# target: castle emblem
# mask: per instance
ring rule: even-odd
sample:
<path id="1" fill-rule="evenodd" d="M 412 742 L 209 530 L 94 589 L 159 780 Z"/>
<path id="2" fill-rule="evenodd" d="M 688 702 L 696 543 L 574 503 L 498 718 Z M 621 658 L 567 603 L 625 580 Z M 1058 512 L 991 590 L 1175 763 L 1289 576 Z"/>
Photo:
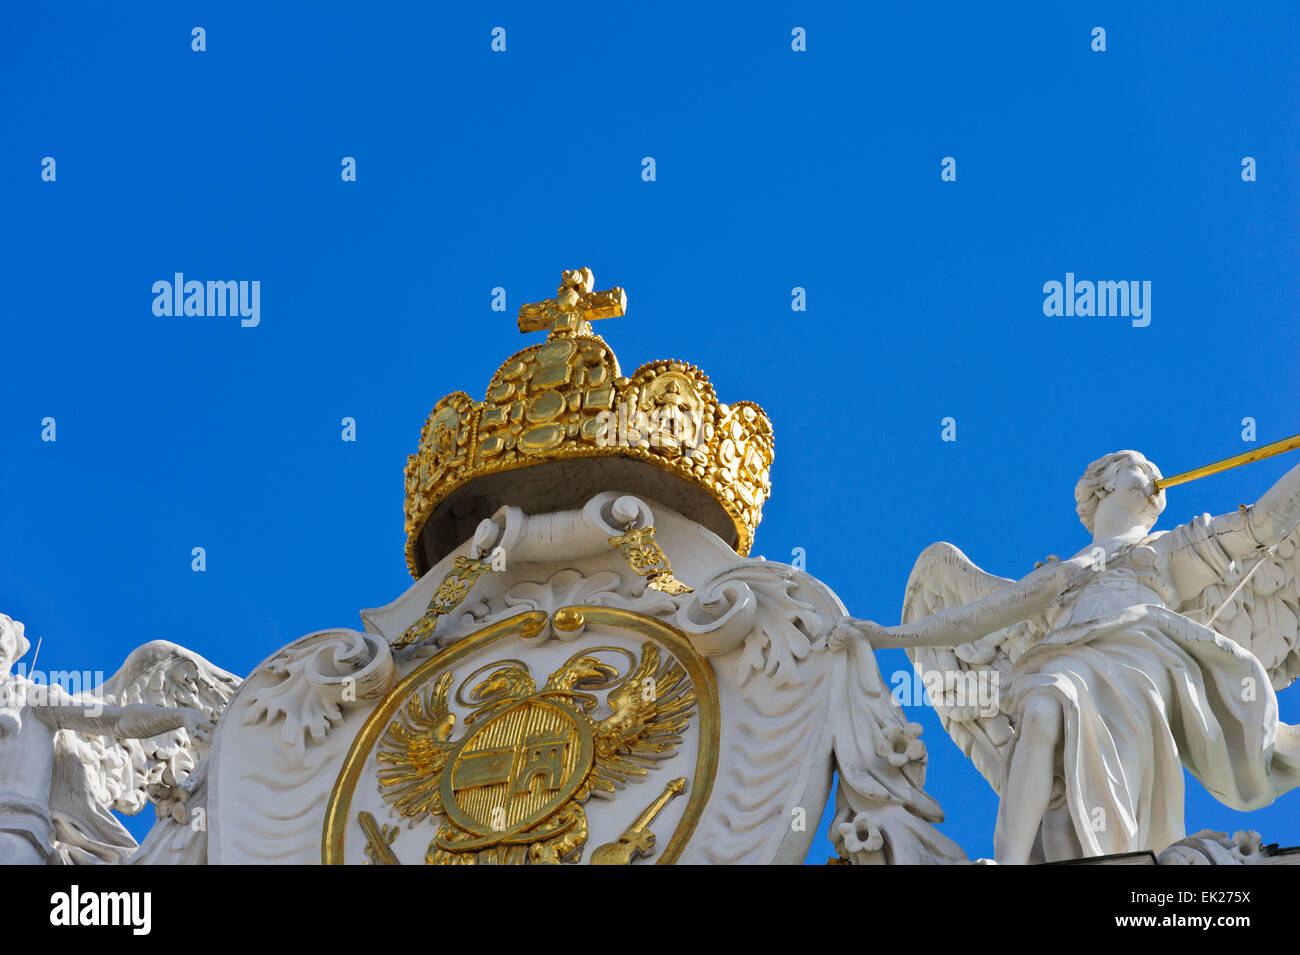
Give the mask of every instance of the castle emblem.
<path id="1" fill-rule="evenodd" d="M 630 651 L 612 646 L 587 648 L 570 658 L 538 689 L 526 663 L 506 659 L 481 667 L 462 682 L 455 700 L 469 710 L 460 739 L 451 739 L 457 720 L 448 703 L 454 676 L 446 671 L 426 689 L 417 689 L 389 725 L 378 750 L 380 791 L 393 808 L 407 818 L 442 817 L 424 858 L 428 864 L 554 864 L 578 862 L 589 833 L 583 805 L 593 793 L 612 796 L 627 783 L 648 775 L 648 768 L 673 754 L 695 710 L 696 695 L 684 668 L 677 661 L 662 662 L 658 646 L 645 643 L 638 662 Z M 626 655 L 631 672 L 626 675 L 596 655 L 604 652 Z M 590 716 L 603 690 L 611 715 L 598 721 Z M 464 693 L 478 675 L 487 676 Z"/>

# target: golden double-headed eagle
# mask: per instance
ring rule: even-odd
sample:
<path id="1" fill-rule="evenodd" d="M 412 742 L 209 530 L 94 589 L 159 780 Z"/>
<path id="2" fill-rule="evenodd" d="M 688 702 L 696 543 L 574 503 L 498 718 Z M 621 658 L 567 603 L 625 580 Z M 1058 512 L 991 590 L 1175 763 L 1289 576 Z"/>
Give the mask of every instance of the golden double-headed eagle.
<path id="1" fill-rule="evenodd" d="M 592 796 L 612 797 L 626 782 L 644 777 L 652 766 L 676 752 L 697 700 L 684 668 L 673 659 L 661 664 L 658 646 L 645 643 L 638 663 L 632 652 L 616 647 L 587 648 L 563 663 L 539 692 L 525 662 L 505 659 L 472 673 L 460 690 L 478 673 L 491 671 L 459 702 L 472 710 L 464 720 L 465 732 L 457 741 L 451 738 L 457 719 L 447 701 L 455 677 L 446 671 L 426 690 L 412 693 L 400 717 L 390 724 L 377 753 L 380 790 L 397 811 L 412 820 L 441 815 L 442 821 L 425 855 L 429 864 L 550 863 L 577 862 L 589 834 L 583 804 Z M 621 683 L 619 669 L 594 656 L 599 651 L 620 652 L 636 665 Z M 605 689 L 611 715 L 596 722 L 588 714 L 600 703 L 593 691 Z"/>

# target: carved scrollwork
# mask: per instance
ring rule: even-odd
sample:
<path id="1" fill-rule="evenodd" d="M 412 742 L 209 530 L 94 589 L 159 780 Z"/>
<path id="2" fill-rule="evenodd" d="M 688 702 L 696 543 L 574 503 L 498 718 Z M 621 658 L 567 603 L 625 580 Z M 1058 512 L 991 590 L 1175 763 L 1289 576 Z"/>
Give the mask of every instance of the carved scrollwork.
<path id="1" fill-rule="evenodd" d="M 776 564 L 750 563 L 729 569 L 701 588 L 695 599 L 685 602 L 677 615 L 676 625 L 689 635 L 702 656 L 721 656 L 742 647 L 736 663 L 736 678 L 743 684 L 756 672 L 768 673 L 778 686 L 799 685 L 804 679 L 800 671 L 802 662 L 824 647 L 834 621 L 801 594 L 802 578 L 796 572 Z M 759 615 L 760 601 L 764 612 Z"/>
<path id="2" fill-rule="evenodd" d="M 1158 865 L 1250 865 L 1262 863 L 1268 856 L 1259 833 L 1247 830 L 1238 831 L 1230 838 L 1226 833 L 1209 830 L 1202 830 L 1170 846 L 1158 855 L 1157 861 Z"/>
<path id="3" fill-rule="evenodd" d="M 554 628 L 550 618 L 560 609 L 576 605 L 605 606 L 621 609 L 632 609 L 651 616 L 662 616 L 674 613 L 678 605 L 668 595 L 646 588 L 638 597 L 623 593 L 620 589 L 623 579 L 619 574 L 605 571 L 586 577 L 576 570 L 566 569 L 555 574 L 545 582 L 520 582 L 506 592 L 504 599 L 510 614 L 525 610 L 540 610 L 548 613 L 548 621 L 537 635 L 520 639 L 527 646 L 536 646 L 555 638 L 565 641 L 573 640 L 581 633 L 581 629 L 566 630 Z"/>
<path id="4" fill-rule="evenodd" d="M 343 708 L 377 700 L 385 695 L 395 682 L 395 668 L 389 646 L 382 638 L 348 629 L 339 629 L 312 634 L 284 649 L 265 664 L 261 671 L 277 681 L 251 691 L 243 721 L 247 725 L 264 721 L 270 724 L 283 717 L 279 737 L 301 757 L 308 742 L 319 743 L 342 718 Z"/>

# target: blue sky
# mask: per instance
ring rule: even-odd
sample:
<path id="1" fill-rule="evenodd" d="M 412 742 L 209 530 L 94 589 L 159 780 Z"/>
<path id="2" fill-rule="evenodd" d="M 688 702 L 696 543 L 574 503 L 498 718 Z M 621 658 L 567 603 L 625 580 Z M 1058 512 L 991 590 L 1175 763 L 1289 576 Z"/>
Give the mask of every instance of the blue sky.
<path id="1" fill-rule="evenodd" d="M 1298 187 L 1296 5 L 1016 5 L 752 4 L 716 11 L 692 3 L 538 9 L 522 4 L 255 4 L 14 7 L 0 36 L 4 294 L 0 339 L 6 385 L 0 408 L 0 607 L 43 640 L 40 667 L 113 670 L 138 643 L 167 637 L 240 674 L 301 633 L 358 623 L 357 609 L 387 603 L 409 584 L 402 557 L 402 468 L 433 402 L 453 389 L 479 395 L 501 359 L 523 345 L 512 320 L 518 304 L 551 295 L 562 268 L 593 267 L 599 287 L 627 288 L 629 314 L 600 328 L 627 367 L 670 356 L 703 366 L 723 400 L 757 400 L 775 422 L 773 492 L 754 552 L 787 562 L 796 546 L 855 615 L 896 623 L 911 561 L 932 540 L 951 540 L 988 571 L 1019 577 L 1047 554 L 1071 555 L 1088 541 L 1073 511 L 1072 486 L 1088 461 L 1117 448 L 1139 448 L 1170 474 L 1243 450 L 1241 419 L 1255 417 L 1261 443 L 1297 432 Z M 991 855 L 996 798 L 924 709 L 913 709 L 931 753 L 928 789 L 948 811 L 944 830 L 974 856 Z M 261 282 L 261 322 L 154 316 L 151 285 L 173 275 Z M 1043 283 L 1077 278 L 1152 282 L 1151 324 L 1139 329 L 1123 318 L 1044 316 Z M 1275 459 L 1171 491 L 1162 527 L 1255 500 L 1295 459 Z M 1222 807 L 1192 782 L 1187 799 L 1188 830 L 1257 828 L 1269 843 L 1300 844 L 1297 793 L 1247 817 Z M 1300 723 L 1299 689 L 1283 695 L 1283 718 Z M 882 652 L 883 674 L 908 666 L 901 652 Z M 510 313 L 489 310 L 493 287 L 505 287 Z M 339 441 L 343 416 L 357 419 L 358 441 Z M 192 547 L 207 548 L 207 572 L 190 571 Z M 356 157 L 357 182 L 340 181 L 343 156 Z M 791 312 L 792 287 L 807 289 L 807 312 Z M 957 181 L 940 181 L 942 157 L 957 159 Z M 956 418 L 957 441 L 940 441 L 941 419 Z M 807 52 L 791 51 L 792 28 L 807 29 Z M 495 26 L 507 29 L 506 53 L 489 49 Z M 1241 181 L 1244 156 L 1256 158 L 1257 182 Z M 57 442 L 40 440 L 44 417 L 56 418 Z M 191 51 L 192 27 L 206 29 L 206 52 Z M 1095 26 L 1106 28 L 1106 52 L 1090 49 Z M 657 181 L 640 178 L 645 156 L 655 157 Z M 45 156 L 57 160 L 55 182 L 40 178 Z"/>

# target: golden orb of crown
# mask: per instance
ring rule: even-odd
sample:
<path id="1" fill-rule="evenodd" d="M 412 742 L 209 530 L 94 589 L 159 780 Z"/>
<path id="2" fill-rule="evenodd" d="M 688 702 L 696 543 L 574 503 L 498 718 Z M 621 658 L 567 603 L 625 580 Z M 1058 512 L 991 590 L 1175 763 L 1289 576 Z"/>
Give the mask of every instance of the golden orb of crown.
<path id="1" fill-rule="evenodd" d="M 613 350 L 590 329 L 592 320 L 622 316 L 627 298 L 621 287 L 597 292 L 590 269 L 565 271 L 556 298 L 520 307 L 519 331 L 550 331 L 546 341 L 513 354 L 497 369 L 481 402 L 457 391 L 437 401 L 422 430 L 418 452 L 409 456 L 405 474 L 406 556 L 411 574 L 417 578 L 473 534 L 479 522 L 505 504 L 536 512 L 580 505 L 601 490 L 624 490 L 653 498 L 714 531 L 743 556 L 748 554 L 769 490 L 774 437 L 767 415 L 753 402 L 719 403 L 707 376 L 697 367 L 677 360 L 651 361 L 624 378 Z"/>

